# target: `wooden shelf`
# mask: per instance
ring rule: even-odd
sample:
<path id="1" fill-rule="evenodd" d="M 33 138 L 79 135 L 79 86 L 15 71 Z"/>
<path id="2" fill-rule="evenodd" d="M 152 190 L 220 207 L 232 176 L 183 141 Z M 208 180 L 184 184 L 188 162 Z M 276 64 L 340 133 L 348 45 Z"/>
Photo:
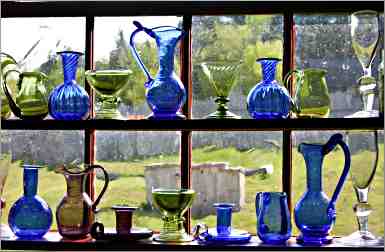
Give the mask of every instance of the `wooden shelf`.
<path id="1" fill-rule="evenodd" d="M 179 251 L 183 250 L 194 251 L 210 250 L 217 251 L 298 251 L 310 251 L 308 250 L 323 251 L 383 251 L 383 247 L 343 247 L 338 241 L 339 238 L 336 238 L 334 243 L 325 246 L 319 247 L 302 246 L 297 244 L 295 238 L 293 237 L 288 241 L 286 245 L 276 245 L 274 246 L 261 244 L 260 240 L 256 237 L 252 237 L 252 241 L 247 244 L 241 245 L 202 245 L 195 241 L 183 244 L 167 244 L 154 242 L 150 239 L 135 242 L 123 241 L 98 241 L 92 240 L 74 241 L 62 240 L 61 236 L 55 232 L 51 232 L 45 235 L 44 239 L 38 240 L 17 240 L 15 237 L 1 241 L 1 248 L 7 250 L 14 250 L 27 248 L 33 250 L 122 250 L 133 251 L 137 250 L 170 251 Z"/>
<path id="2" fill-rule="evenodd" d="M 240 119 L 238 120 L 207 120 L 203 119 L 181 120 L 113 120 L 107 119 L 99 120 L 93 119 L 89 120 L 71 121 L 49 120 L 1 120 L 1 128 L 8 130 L 87 130 L 107 130 L 140 131 L 234 131 L 280 131 L 285 129 L 292 130 L 343 130 L 366 129 L 375 129 L 379 130 L 384 128 L 384 118 L 315 118 L 313 119 L 289 119 L 267 120 Z"/>

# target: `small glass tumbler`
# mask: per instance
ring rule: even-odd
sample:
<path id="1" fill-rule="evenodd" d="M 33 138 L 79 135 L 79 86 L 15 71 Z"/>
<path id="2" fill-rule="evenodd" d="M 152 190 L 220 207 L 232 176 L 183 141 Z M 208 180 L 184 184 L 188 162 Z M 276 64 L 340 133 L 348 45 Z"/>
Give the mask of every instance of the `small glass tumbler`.
<path id="1" fill-rule="evenodd" d="M 115 205 L 116 206 L 112 206 L 112 208 L 115 212 L 116 218 L 116 231 L 118 235 L 129 235 L 131 232 L 132 225 L 133 213 L 137 208 L 138 207 L 131 207 L 127 206 Z"/>
<path id="2" fill-rule="evenodd" d="M 287 203 L 287 197 L 286 193 L 282 192 L 260 192 L 256 194 L 256 198 L 255 205 L 256 203 L 257 226 L 257 234 L 260 239 L 267 244 L 283 244 L 290 238 L 291 234 L 291 227 L 290 214 Z"/>
<path id="3" fill-rule="evenodd" d="M 217 234 L 220 236 L 227 236 L 231 234 L 231 225 L 232 209 L 234 206 L 234 204 L 228 203 L 217 203 L 213 205 L 216 209 L 217 217 L 217 225 L 216 230 L 217 228 Z"/>

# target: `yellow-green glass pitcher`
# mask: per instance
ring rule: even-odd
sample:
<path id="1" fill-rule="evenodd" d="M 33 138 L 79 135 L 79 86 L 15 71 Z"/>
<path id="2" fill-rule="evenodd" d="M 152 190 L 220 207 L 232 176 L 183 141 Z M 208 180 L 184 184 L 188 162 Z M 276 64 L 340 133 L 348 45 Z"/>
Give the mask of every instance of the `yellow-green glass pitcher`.
<path id="1" fill-rule="evenodd" d="M 294 101 L 293 111 L 297 117 L 311 117 L 324 118 L 329 116 L 331 105 L 331 101 L 327 85 L 326 78 L 327 71 L 323 69 L 317 68 L 305 68 L 307 69 L 299 70 L 297 69 L 290 72 L 285 76 L 284 81 L 285 85 L 289 81 L 290 77 L 296 76 L 296 87 L 293 101 Z"/>
<path id="2" fill-rule="evenodd" d="M 11 69 L 5 73 L 4 78 L 3 86 L 3 90 L 8 100 L 11 109 L 14 115 L 22 119 L 43 119 L 48 113 L 48 95 L 46 90 L 45 83 L 48 77 L 43 73 L 36 71 L 21 72 L 15 69 Z M 8 85 L 8 77 L 11 73 L 15 73 L 15 71 L 18 75 L 17 85 L 18 93 L 16 97 L 16 101 L 14 101 L 9 90 Z"/>

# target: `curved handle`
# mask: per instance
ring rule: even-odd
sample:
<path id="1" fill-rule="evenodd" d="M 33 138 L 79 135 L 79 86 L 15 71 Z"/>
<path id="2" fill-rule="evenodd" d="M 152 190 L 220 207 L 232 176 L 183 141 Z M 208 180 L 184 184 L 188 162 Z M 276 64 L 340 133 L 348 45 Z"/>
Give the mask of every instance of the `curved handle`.
<path id="1" fill-rule="evenodd" d="M 101 169 L 103 172 L 104 176 L 104 180 L 105 182 L 103 187 L 97 198 L 93 203 L 92 206 L 92 210 L 95 211 L 96 211 L 96 207 L 99 203 L 107 188 L 109 183 L 109 176 L 105 169 L 102 166 L 98 165 L 89 165 L 89 166 L 86 170 L 86 172 L 90 171 L 92 169 Z"/>
<path id="2" fill-rule="evenodd" d="M 288 87 L 288 83 L 289 79 L 292 79 L 293 75 L 296 77 L 296 83 L 301 83 L 302 81 L 303 71 L 295 69 L 290 71 L 285 75 L 283 82 L 285 87 Z M 292 105 L 292 111 L 295 113 L 300 113 L 300 109 L 298 104 L 297 103 L 294 99 L 291 99 Z M 298 90 L 297 84 L 294 91 L 294 95 Z M 293 96 L 295 97 L 295 95 Z"/>
<path id="3" fill-rule="evenodd" d="M 6 96 L 8 100 L 10 108 L 14 115 L 20 118 L 22 117 L 21 109 L 18 107 L 16 103 L 13 99 L 9 91 L 7 83 L 7 78 L 8 74 L 12 72 L 16 72 L 19 74 L 19 78 L 17 83 L 17 87 L 20 89 L 21 88 L 21 84 L 23 77 L 21 72 L 15 69 L 11 69 L 4 74 L 4 81 L 2 82 L 2 86 L 4 93 Z"/>
<path id="4" fill-rule="evenodd" d="M 257 220 L 258 222 L 258 217 L 260 213 L 261 209 L 261 203 L 260 201 L 262 200 L 263 192 L 258 192 L 256 195 L 255 204 L 256 210 Z"/>
<path id="5" fill-rule="evenodd" d="M 104 225 L 102 223 L 96 222 L 92 224 L 90 234 L 91 232 L 91 236 L 96 239 L 102 239 L 104 235 Z"/>
<path id="6" fill-rule="evenodd" d="M 139 66 L 146 76 L 147 78 L 147 82 L 144 84 L 147 89 L 153 80 L 153 79 L 148 70 L 142 61 L 135 47 L 134 38 L 136 34 L 142 31 L 146 32 L 148 35 L 154 38 L 155 38 L 155 33 L 150 29 L 144 27 L 137 21 L 133 21 L 133 23 L 137 28 L 133 33 L 132 31 L 130 38 L 130 43 L 129 41 L 131 51 L 136 61 L 139 65 Z"/>
<path id="7" fill-rule="evenodd" d="M 327 212 L 328 216 L 334 220 L 336 216 L 335 206 L 336 202 L 336 201 L 342 189 L 344 183 L 348 174 L 350 168 L 351 158 L 350 152 L 348 147 L 344 141 L 343 140 L 342 141 L 343 137 L 341 134 L 334 134 L 324 146 L 322 151 L 324 156 L 325 155 L 327 154 L 331 151 L 337 146 L 335 145 L 340 145 L 344 153 L 345 158 L 344 167 L 342 173 L 338 182 L 335 190 L 329 203 L 327 208 Z"/>

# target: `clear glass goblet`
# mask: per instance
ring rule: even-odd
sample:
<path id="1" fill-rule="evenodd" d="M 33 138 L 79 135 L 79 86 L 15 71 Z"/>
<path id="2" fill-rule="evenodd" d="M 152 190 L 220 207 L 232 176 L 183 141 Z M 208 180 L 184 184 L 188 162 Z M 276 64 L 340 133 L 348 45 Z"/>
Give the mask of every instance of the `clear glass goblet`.
<path id="1" fill-rule="evenodd" d="M 371 65 L 375 56 L 375 53 L 379 43 L 379 16 L 376 11 L 368 10 L 361 11 L 355 12 L 351 15 L 351 27 L 352 47 L 363 69 L 363 75 L 357 80 L 360 93 L 364 104 L 364 109 L 346 117 L 377 117 L 379 114 L 378 110 L 373 109 L 374 103 L 374 98 L 376 90 L 376 80 L 371 73 Z"/>
<path id="2" fill-rule="evenodd" d="M 209 119 L 238 119 L 241 117 L 229 111 L 226 104 L 230 101 L 228 97 L 233 87 L 236 83 L 239 75 L 239 71 L 242 61 L 213 61 L 211 62 L 204 62 L 200 64 L 204 74 L 208 80 L 210 84 L 214 89 L 217 97 L 215 100 L 218 106 L 216 111 L 210 114 L 205 118 Z"/>
<path id="3" fill-rule="evenodd" d="M 378 135 L 377 131 L 363 130 L 358 131 L 351 131 L 347 133 L 347 141 L 351 154 L 351 162 L 350 175 L 357 199 L 357 203 L 353 207 L 357 220 L 359 230 L 346 237 L 342 238 L 342 242 L 347 245 L 356 246 L 383 246 L 383 238 L 379 238 L 372 234 L 368 229 L 368 217 L 372 211 L 372 207 L 368 202 L 368 193 L 370 189 L 370 185 L 373 179 L 377 169 L 379 156 Z"/>

